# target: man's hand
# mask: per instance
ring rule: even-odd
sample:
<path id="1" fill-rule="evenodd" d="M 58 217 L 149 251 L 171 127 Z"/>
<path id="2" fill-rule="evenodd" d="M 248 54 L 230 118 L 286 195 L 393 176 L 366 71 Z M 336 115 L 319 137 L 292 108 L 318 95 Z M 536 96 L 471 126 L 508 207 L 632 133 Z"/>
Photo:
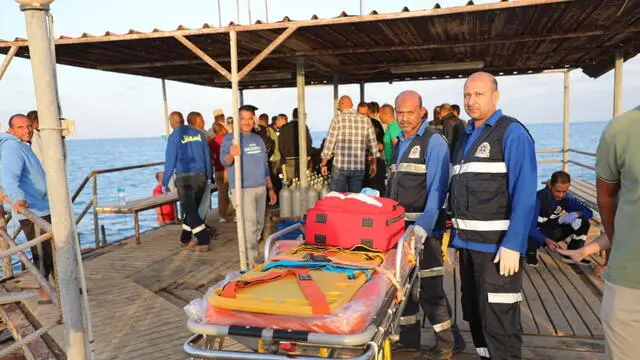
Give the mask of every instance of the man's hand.
<path id="1" fill-rule="evenodd" d="M 230 154 L 234 156 L 240 156 L 240 146 L 235 144 L 232 144 L 230 147 Z"/>
<path id="2" fill-rule="evenodd" d="M 458 249 L 452 247 L 448 247 L 447 250 L 447 262 L 452 265 L 458 265 L 459 261 Z"/>
<path id="3" fill-rule="evenodd" d="M 498 251 L 494 260 L 494 264 L 499 262 L 500 274 L 503 276 L 510 276 L 515 274 L 519 270 L 520 260 L 520 253 L 516 251 L 504 247 L 500 247 Z"/>
<path id="4" fill-rule="evenodd" d="M 369 172 L 370 177 L 374 177 L 377 171 L 377 163 L 375 158 L 372 158 L 371 161 L 370 165 Z"/>
<path id="5" fill-rule="evenodd" d="M 271 206 L 276 204 L 277 200 L 277 194 L 276 194 L 274 189 L 272 188 L 270 189 L 268 189 L 269 203 Z"/>
<path id="6" fill-rule="evenodd" d="M 552 252 L 556 252 L 556 251 L 558 248 L 556 242 L 549 238 L 548 237 L 545 241 L 546 247 Z"/>
<path id="7" fill-rule="evenodd" d="M 561 216 L 558 220 L 559 223 L 562 224 L 571 224 L 575 222 L 579 217 L 579 214 L 576 212 L 571 212 L 564 216 Z"/>
<path id="8" fill-rule="evenodd" d="M 322 165 L 321 168 L 321 172 L 322 176 L 327 176 L 328 174 L 328 167 L 326 165 Z"/>
<path id="9" fill-rule="evenodd" d="M 25 200 L 18 200 L 13 203 L 13 209 L 17 212 L 24 208 L 28 208 L 28 202 Z"/>
<path id="10" fill-rule="evenodd" d="M 587 249 L 584 247 L 577 249 L 573 250 L 563 249 L 557 249 L 557 252 L 563 255 L 568 256 L 573 260 L 578 263 L 580 261 L 584 258 L 589 255 L 585 250 Z"/>

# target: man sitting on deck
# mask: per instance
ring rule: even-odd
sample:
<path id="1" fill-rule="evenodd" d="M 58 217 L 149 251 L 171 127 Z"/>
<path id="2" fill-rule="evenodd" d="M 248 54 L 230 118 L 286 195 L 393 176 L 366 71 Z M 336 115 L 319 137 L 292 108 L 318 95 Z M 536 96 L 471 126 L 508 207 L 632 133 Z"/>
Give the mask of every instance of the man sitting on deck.
<path id="1" fill-rule="evenodd" d="M 571 236 L 568 249 L 576 249 L 584 247 L 590 225 L 589 220 L 593 215 L 592 210 L 568 193 L 570 185 L 570 175 L 563 171 L 556 171 L 552 175 L 548 185 L 537 192 L 537 199 L 533 223 L 530 231 L 526 258 L 528 266 L 537 266 L 537 248 L 546 245 L 550 251 L 555 252 L 557 248 L 556 242 L 562 241 Z M 584 265 L 590 265 L 591 261 L 584 259 L 578 263 Z M 572 259 L 563 255 L 563 261 L 573 263 Z"/>

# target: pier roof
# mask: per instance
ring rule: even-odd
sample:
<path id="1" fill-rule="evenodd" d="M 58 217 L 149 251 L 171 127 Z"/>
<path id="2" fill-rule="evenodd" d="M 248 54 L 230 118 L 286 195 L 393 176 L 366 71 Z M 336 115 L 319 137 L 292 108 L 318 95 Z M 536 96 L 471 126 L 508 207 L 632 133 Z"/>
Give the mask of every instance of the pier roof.
<path id="1" fill-rule="evenodd" d="M 125 35 L 108 32 L 101 35 L 82 34 L 78 37 L 61 36 L 55 40 L 57 64 L 122 73 L 216 87 L 230 87 L 229 80 L 212 68 L 212 62 L 230 71 L 230 31 L 237 31 L 239 70 L 243 68 L 271 44 L 272 51 L 240 80 L 240 88 L 288 87 L 296 85 L 296 58 L 304 57 L 307 85 L 333 83 L 336 74 L 340 84 L 451 78 L 462 77 L 481 69 L 497 75 L 533 74 L 549 70 L 579 68 L 590 77 L 598 77 L 614 67 L 614 52 L 620 52 L 626 60 L 640 53 L 640 0 L 520 0 L 475 5 L 471 0 L 466 6 L 409 11 L 406 7 L 399 12 L 379 14 L 375 11 L 363 16 L 354 16 L 344 13 L 334 18 L 295 20 L 286 17 L 278 22 L 216 27 L 206 24 L 193 30 L 180 25 L 176 30 L 129 31 Z M 13 41 L 0 41 L 0 53 L 7 54 L 14 48 L 15 57 L 29 58 L 27 40 L 18 38 Z M 277 39 L 283 42 L 274 47 L 272 42 Z"/>

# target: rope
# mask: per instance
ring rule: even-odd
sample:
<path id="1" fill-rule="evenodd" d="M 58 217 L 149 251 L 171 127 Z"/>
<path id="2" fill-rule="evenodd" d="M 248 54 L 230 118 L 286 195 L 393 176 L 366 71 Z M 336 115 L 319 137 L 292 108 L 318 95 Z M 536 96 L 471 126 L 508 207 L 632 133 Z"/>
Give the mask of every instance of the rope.
<path id="1" fill-rule="evenodd" d="M 59 322 L 55 322 L 41 328 L 28 335 L 20 340 L 9 346 L 1 350 L 0 351 L 0 359 L 4 358 L 8 355 L 39 339 L 41 335 L 49 331 L 55 327 L 59 325 Z"/>

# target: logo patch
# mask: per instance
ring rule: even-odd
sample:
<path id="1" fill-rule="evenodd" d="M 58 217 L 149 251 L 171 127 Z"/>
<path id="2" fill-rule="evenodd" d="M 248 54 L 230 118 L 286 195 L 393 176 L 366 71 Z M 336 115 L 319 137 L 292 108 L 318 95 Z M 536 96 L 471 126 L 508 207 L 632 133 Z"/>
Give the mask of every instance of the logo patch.
<path id="1" fill-rule="evenodd" d="M 411 150 L 408 156 L 408 158 L 416 159 L 419 158 L 420 152 L 421 149 L 419 145 L 415 145 Z"/>
<path id="2" fill-rule="evenodd" d="M 488 158 L 490 155 L 490 149 L 491 151 L 490 144 L 487 142 L 483 142 L 478 148 L 474 156 L 476 157 L 483 158 Z"/>
<path id="3" fill-rule="evenodd" d="M 554 212 L 556 214 L 560 214 L 562 210 L 562 207 L 561 206 L 557 206 Z"/>

